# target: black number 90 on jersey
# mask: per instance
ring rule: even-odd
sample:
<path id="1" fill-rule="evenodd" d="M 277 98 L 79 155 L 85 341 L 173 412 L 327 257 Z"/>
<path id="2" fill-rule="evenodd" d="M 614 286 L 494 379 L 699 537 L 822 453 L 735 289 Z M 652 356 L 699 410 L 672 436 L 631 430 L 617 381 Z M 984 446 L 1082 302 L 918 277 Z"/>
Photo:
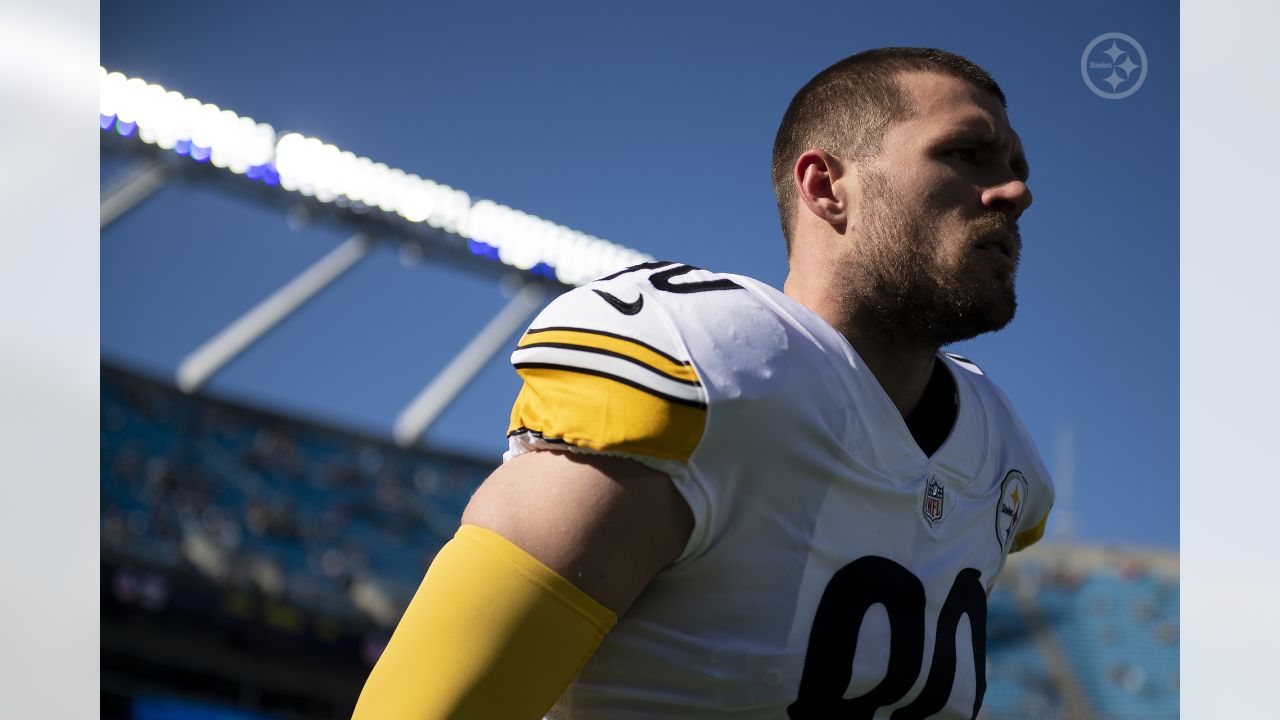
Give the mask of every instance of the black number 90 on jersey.
<path id="1" fill-rule="evenodd" d="M 922 665 L 925 640 L 926 592 L 923 584 L 910 570 L 885 557 L 867 556 L 851 562 L 836 572 L 824 591 L 813 622 L 797 699 L 787 710 L 791 720 L 871 720 L 878 709 L 901 700 L 917 681 Z M 924 687 L 912 702 L 892 712 L 892 720 L 912 720 L 928 718 L 944 709 L 950 696 L 957 669 L 956 634 L 961 616 L 968 615 L 972 637 L 973 669 L 977 687 L 972 717 L 977 717 L 985 690 L 986 595 L 977 569 L 967 568 L 958 573 L 938 616 L 932 660 Z M 868 692 L 849 700 L 842 697 L 849 686 L 862 620 L 874 604 L 882 604 L 887 612 L 891 635 L 888 666 L 883 680 Z"/>

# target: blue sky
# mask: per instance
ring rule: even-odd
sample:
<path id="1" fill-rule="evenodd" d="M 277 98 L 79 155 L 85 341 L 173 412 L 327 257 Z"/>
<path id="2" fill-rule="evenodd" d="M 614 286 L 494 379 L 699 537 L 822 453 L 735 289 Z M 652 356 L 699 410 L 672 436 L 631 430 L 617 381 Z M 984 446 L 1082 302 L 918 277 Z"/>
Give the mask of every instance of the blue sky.
<path id="1" fill-rule="evenodd" d="M 786 266 L 768 171 L 772 135 L 791 95 L 820 68 L 863 48 L 887 45 L 932 45 L 964 54 L 988 69 L 1003 86 L 1033 169 L 1035 204 L 1024 217 L 1019 316 L 1007 330 L 954 347 L 979 362 L 1014 401 L 1052 470 L 1064 466 L 1059 438 L 1074 436 L 1075 501 L 1059 506 L 1059 520 L 1073 507 L 1077 539 L 1174 547 L 1178 541 L 1178 18 L 1176 3 L 1079 3 L 1035 7 L 1009 3 L 822 4 L 806 9 L 765 3 L 531 4 L 450 2 L 421 7 L 371 3 L 247 4 L 203 8 L 161 2 L 115 2 L 101 6 L 102 65 L 427 177 L 663 258 L 754 276 L 780 287 Z M 407 268 L 393 249 L 383 248 L 214 378 L 209 392 L 385 436 L 398 412 L 504 302 L 495 281 L 425 264 Z M 173 184 L 102 233 L 101 339 L 105 359 L 169 378 L 186 353 L 342 241 L 344 234 L 317 224 L 295 231 L 282 214 L 202 186 Z M 499 356 L 431 430 L 426 442 L 497 459 L 518 379 Z M 1144 47 L 1150 70 L 1141 89 L 1120 101 L 1092 94 L 1081 78 L 1080 55 L 1092 39 L 1107 32 L 1126 32 Z M 103 179 L 108 181 L 121 165 L 104 154 Z"/>

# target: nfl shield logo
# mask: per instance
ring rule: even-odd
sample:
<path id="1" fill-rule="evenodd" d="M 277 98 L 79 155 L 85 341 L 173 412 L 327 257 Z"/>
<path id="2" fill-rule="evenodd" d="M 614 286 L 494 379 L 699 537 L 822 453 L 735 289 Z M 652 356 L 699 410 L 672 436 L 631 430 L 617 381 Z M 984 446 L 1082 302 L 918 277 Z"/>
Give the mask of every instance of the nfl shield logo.
<path id="1" fill-rule="evenodd" d="M 934 477 L 930 477 L 927 483 L 923 507 L 923 515 L 931 527 L 942 519 L 944 510 L 944 485 Z"/>

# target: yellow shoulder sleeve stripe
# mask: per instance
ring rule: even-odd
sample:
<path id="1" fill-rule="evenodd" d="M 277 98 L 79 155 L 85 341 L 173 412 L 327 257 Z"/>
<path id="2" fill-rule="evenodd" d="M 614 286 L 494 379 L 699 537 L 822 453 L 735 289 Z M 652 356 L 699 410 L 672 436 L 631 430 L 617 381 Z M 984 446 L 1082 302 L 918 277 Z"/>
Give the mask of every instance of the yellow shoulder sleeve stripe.
<path id="1" fill-rule="evenodd" d="M 666 399 L 613 379 L 562 368 L 527 367 L 516 370 L 525 382 L 512 409 L 508 435 L 534 431 L 550 441 L 559 441 L 594 450 L 622 452 L 687 462 L 702 439 L 707 409 Z"/>
<path id="2" fill-rule="evenodd" d="M 1035 526 L 1019 533 L 1015 536 L 1011 552 L 1016 552 L 1024 549 L 1039 541 L 1043 536 L 1045 531 L 1048 514 L 1047 512 Z"/>
<path id="3" fill-rule="evenodd" d="M 546 346 L 579 349 L 604 353 L 628 360 L 675 379 L 697 384 L 698 378 L 690 362 L 678 360 L 642 342 L 607 332 L 576 328 L 552 327 L 541 329 L 531 329 L 519 341 L 518 348 Z"/>
<path id="4" fill-rule="evenodd" d="M 400 720 L 448 717 L 457 720 L 489 720 L 493 718 L 542 718 L 571 682 L 617 619 L 614 613 L 502 536 L 477 526 L 464 525 L 435 558 L 388 645 L 367 680 L 354 711 L 353 720 Z"/>

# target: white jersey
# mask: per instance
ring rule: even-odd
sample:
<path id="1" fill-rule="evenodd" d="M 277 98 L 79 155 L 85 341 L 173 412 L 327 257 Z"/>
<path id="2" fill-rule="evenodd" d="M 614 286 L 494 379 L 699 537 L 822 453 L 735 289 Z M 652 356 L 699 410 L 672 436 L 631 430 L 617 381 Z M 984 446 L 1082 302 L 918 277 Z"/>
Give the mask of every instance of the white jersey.
<path id="1" fill-rule="evenodd" d="M 668 474 L 693 511 L 694 529 L 679 559 L 658 574 L 607 636 L 558 703 L 553 715 L 600 720 L 678 718 L 973 718 L 985 688 L 986 598 L 1009 553 L 1039 540 L 1054 497 L 1049 477 L 1027 433 L 1000 391 L 973 363 L 940 353 L 957 389 L 957 420 L 945 442 L 929 457 L 918 447 L 897 409 L 848 342 L 817 315 L 775 289 L 748 278 L 655 261 L 569 291 L 544 309 L 521 340 L 511 360 L 525 382 L 512 413 L 507 459 L 539 447 L 631 456 Z"/>

